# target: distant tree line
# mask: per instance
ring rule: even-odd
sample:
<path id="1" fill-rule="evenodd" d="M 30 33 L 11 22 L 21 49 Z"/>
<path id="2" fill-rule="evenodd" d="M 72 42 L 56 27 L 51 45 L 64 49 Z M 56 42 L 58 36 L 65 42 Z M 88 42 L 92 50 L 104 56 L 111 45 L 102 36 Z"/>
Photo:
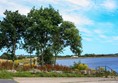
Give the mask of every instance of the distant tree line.
<path id="1" fill-rule="evenodd" d="M 114 57 L 117 56 L 118 56 L 118 53 L 114 53 L 116 54 L 85 54 L 82 56 L 80 57 L 109 57 L 109 56 L 113 57 L 114 55 Z"/>
<path id="2" fill-rule="evenodd" d="M 39 60 L 41 65 L 47 64 L 51 64 L 52 58 L 54 59 L 55 64 L 56 62 L 56 58 L 59 53 L 62 52 L 65 47 L 70 47 L 70 49 L 75 55 L 79 56 L 82 50 L 81 39 L 81 35 L 80 37 L 79 31 L 73 23 L 69 21 L 64 21 L 58 10 L 56 10 L 51 6 L 44 8 L 42 7 L 38 9 L 32 8 L 28 14 L 26 15 L 22 15 L 17 11 L 14 12 L 6 10 L 4 13 L 5 17 L 0 21 L 0 50 L 4 49 L 4 48 L 8 49 L 6 51 L 9 55 L 6 56 L 8 56 L 10 55 L 10 57 L 14 63 L 14 61 L 16 56 L 16 50 L 19 49 L 23 49 L 27 51 L 30 55 L 35 51 L 37 56 Z M 54 56 L 56 57 L 54 58 L 53 58 Z"/>
<path id="3" fill-rule="evenodd" d="M 35 55 L 16 55 L 15 57 L 15 61 L 17 59 L 22 59 L 31 58 L 38 57 Z M 12 55 L 8 53 L 4 52 L 6 53 L 2 53 L 4 54 L 0 55 L 0 59 L 3 59 L 12 60 Z"/>

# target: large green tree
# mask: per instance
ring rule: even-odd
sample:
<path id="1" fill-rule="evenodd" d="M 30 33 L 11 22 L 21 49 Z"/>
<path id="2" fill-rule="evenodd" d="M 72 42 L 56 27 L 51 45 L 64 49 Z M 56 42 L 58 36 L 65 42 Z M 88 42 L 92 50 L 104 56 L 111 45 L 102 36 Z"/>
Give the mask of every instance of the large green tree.
<path id="1" fill-rule="evenodd" d="M 18 49 L 21 45 L 22 37 L 24 33 L 25 29 L 25 28 L 24 24 L 25 25 L 27 21 L 26 18 L 26 16 L 22 15 L 17 11 L 13 12 L 9 11 L 6 10 L 4 13 L 5 17 L 3 19 L 0 23 L 0 35 L 1 33 L 0 38 L 2 37 L 4 38 L 0 40 L 2 41 L 0 44 L 1 48 L 7 48 L 7 50 L 10 54 L 11 52 L 12 58 L 13 63 L 14 63 L 14 59 L 16 58 L 13 58 L 17 55 L 15 55 L 16 49 Z"/>
<path id="2" fill-rule="evenodd" d="M 44 52 L 51 47 L 52 43 L 53 43 L 52 41 L 53 33 L 59 25 L 61 22 L 62 24 L 62 18 L 58 11 L 55 11 L 53 7 L 52 9 L 51 5 L 49 8 L 43 8 L 41 7 L 40 9 L 36 9 L 34 8 L 29 12 L 27 17 L 28 19 L 29 24 L 28 24 L 29 26 L 26 31 L 25 41 L 25 45 L 26 43 L 28 47 L 27 48 L 31 47 L 32 46 L 34 47 L 38 55 L 41 56 L 41 63 L 43 66 L 44 62 L 44 54 L 45 54 Z"/>
<path id="3" fill-rule="evenodd" d="M 36 51 L 37 55 L 41 58 L 41 62 L 42 66 L 45 62 L 46 65 L 45 55 L 47 51 L 51 54 L 54 54 L 55 58 L 55 64 L 56 62 L 56 57 L 58 54 L 58 53 L 62 52 L 64 47 L 70 46 L 70 48 L 74 54 L 80 55 L 81 51 L 81 38 L 79 32 L 76 28 L 74 24 L 71 22 L 67 21 L 63 21 L 63 19 L 61 15 L 60 15 L 58 11 L 54 10 L 54 8 L 50 6 L 47 8 L 43 8 L 37 9 L 33 8 L 28 14 L 27 16 L 28 22 L 28 27 L 25 34 L 24 39 L 25 42 L 24 47 L 25 45 L 27 52 L 29 48 L 30 53 L 31 52 Z"/>

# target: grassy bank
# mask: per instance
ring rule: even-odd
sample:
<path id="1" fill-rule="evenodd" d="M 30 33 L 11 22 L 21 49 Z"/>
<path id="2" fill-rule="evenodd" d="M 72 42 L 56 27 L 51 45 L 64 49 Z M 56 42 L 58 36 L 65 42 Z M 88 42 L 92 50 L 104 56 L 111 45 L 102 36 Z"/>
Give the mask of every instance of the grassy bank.
<path id="1" fill-rule="evenodd" d="M 111 75 L 115 75 L 115 72 L 111 71 L 110 73 L 110 71 L 106 71 L 105 68 L 99 68 L 96 70 L 89 68 L 88 65 L 78 62 L 79 63 L 74 63 L 73 66 L 69 67 L 68 66 L 56 65 L 49 65 L 49 64 L 42 66 L 38 66 L 31 64 L 33 65 L 28 64 L 18 65 L 20 64 L 16 63 L 15 62 L 14 69 L 13 71 L 12 68 L 13 63 L 10 61 L 4 61 L 0 62 L 0 78 L 5 79 L 12 79 L 14 77 L 98 77 Z"/>

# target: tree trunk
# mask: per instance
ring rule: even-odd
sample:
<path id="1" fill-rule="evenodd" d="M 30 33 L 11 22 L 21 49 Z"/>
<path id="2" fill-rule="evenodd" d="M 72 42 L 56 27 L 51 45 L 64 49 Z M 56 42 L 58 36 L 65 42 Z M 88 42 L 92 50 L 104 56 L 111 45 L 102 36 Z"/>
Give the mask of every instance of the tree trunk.
<path id="1" fill-rule="evenodd" d="M 15 53 L 16 45 L 14 41 L 12 52 L 12 59 L 13 63 L 12 70 L 14 70 L 15 62 L 14 64 L 15 58 Z"/>
<path id="2" fill-rule="evenodd" d="M 41 50 L 41 66 L 45 65 L 44 64 L 44 60 L 43 53 L 45 51 Z"/>
<path id="3" fill-rule="evenodd" d="M 31 53 L 30 54 L 30 66 L 32 69 L 32 64 Z"/>
<path id="4" fill-rule="evenodd" d="M 56 65 L 56 61 L 57 55 L 55 52 L 54 64 L 55 65 Z"/>
<path id="5" fill-rule="evenodd" d="M 44 59 L 43 54 L 42 52 L 41 59 L 41 66 L 45 65 L 44 64 Z"/>

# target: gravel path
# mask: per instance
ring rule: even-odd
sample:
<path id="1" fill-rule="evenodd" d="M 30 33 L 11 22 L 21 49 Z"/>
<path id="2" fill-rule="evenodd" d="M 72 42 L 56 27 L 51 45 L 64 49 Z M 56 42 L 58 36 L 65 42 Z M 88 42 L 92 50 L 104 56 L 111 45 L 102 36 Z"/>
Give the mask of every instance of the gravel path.
<path id="1" fill-rule="evenodd" d="M 100 78 L 94 77 L 96 78 L 92 77 L 90 77 L 82 78 L 84 77 L 80 78 L 64 78 L 66 77 L 62 78 L 63 77 L 59 78 L 52 78 L 40 77 L 38 78 L 14 78 L 14 80 L 15 80 L 19 83 L 118 83 L 118 78 Z"/>

